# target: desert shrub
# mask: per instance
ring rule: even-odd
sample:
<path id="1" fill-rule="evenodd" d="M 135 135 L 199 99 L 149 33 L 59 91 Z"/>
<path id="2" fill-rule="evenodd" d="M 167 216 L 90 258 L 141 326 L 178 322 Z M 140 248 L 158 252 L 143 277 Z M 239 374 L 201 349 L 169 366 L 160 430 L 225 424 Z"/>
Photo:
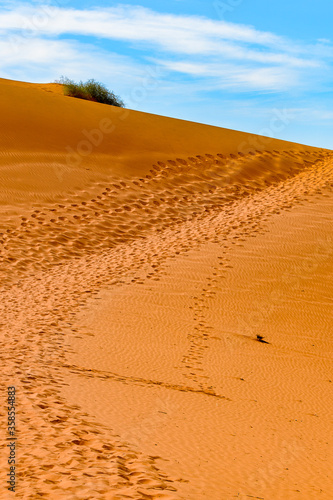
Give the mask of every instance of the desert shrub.
<path id="1" fill-rule="evenodd" d="M 92 101 L 115 106 L 120 107 L 125 107 L 124 103 L 119 96 L 115 95 L 112 91 L 110 91 L 102 84 L 98 82 L 93 79 L 86 81 L 85 83 L 81 81 L 77 83 L 65 77 L 61 77 L 56 83 L 61 83 L 64 87 L 64 91 L 65 95 L 78 98 Z"/>

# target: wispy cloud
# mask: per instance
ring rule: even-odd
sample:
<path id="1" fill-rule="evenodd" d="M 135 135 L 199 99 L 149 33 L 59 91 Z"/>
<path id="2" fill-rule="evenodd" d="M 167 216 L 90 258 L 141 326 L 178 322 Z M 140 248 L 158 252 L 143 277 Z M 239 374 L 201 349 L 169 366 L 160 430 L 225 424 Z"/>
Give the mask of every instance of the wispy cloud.
<path id="1" fill-rule="evenodd" d="M 159 60 L 157 63 L 172 72 L 178 72 L 196 78 L 209 79 L 215 90 L 222 89 L 231 89 L 239 91 L 243 90 L 252 91 L 272 91 L 274 90 L 280 92 L 289 89 L 292 81 L 295 86 L 298 82 L 298 73 L 293 68 L 287 67 L 258 67 L 254 68 L 248 65 L 239 65 L 221 62 L 221 63 L 211 61 L 210 63 L 185 61 Z"/>
<path id="2" fill-rule="evenodd" d="M 284 90 L 299 84 L 300 77 L 307 71 L 325 66 L 324 57 L 320 59 L 320 46 L 327 54 L 327 42 L 311 47 L 302 45 L 272 33 L 260 31 L 247 26 L 193 16 L 181 16 L 158 13 L 145 8 L 122 5 L 116 7 L 81 10 L 44 5 L 30 5 L 11 2 L 0 16 L 0 28 L 9 38 L 13 42 L 16 36 L 31 38 L 32 36 L 47 39 L 68 36 L 96 37 L 108 40 L 127 42 L 143 53 L 149 45 L 149 50 L 174 56 L 174 64 L 161 60 L 162 66 L 172 71 L 180 72 L 182 67 L 184 73 L 204 76 L 203 71 L 207 77 L 227 75 L 226 86 L 234 82 L 238 88 L 243 85 L 245 90 L 272 90 Z M 67 58 L 71 55 L 72 46 L 68 45 Z M 186 63 L 178 59 L 186 56 Z M 45 50 L 41 46 L 36 53 Z M 28 59 L 30 54 L 25 51 Z M 204 57 L 205 65 L 201 64 Z"/>
<path id="3" fill-rule="evenodd" d="M 74 40 L 64 40 L 44 38 L 35 36 L 27 38 L 19 34 L 15 34 L 15 36 L 0 40 L 0 72 L 3 77 L 35 81 L 52 81 L 62 75 L 69 75 L 75 79 L 84 78 L 84 75 L 96 75 L 100 78 L 109 79 L 111 74 L 114 81 L 118 83 L 119 87 L 125 88 L 135 84 L 140 84 L 145 74 L 145 67 L 137 64 L 129 57 L 108 51 L 98 49 L 89 43 L 79 43 Z M 129 74 L 131 82 L 129 84 Z"/>

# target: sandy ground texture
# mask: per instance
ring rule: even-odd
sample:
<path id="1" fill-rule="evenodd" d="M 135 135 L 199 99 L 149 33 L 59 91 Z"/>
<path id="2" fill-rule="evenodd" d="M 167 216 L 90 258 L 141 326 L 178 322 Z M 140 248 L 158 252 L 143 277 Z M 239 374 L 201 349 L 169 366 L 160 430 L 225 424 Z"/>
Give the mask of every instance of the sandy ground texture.
<path id="1" fill-rule="evenodd" d="M 241 500 L 327 500 L 332 498 L 332 359 L 333 252 L 332 237 L 333 189 L 333 153 L 325 150 L 88 102 L 63 96 L 59 84 L 37 85 L 0 79 L 0 252 L 1 415 L 0 498 L 40 499 Z M 17 402 L 16 494 L 8 493 L 6 483 L 8 470 L 7 386 L 15 386 Z"/>

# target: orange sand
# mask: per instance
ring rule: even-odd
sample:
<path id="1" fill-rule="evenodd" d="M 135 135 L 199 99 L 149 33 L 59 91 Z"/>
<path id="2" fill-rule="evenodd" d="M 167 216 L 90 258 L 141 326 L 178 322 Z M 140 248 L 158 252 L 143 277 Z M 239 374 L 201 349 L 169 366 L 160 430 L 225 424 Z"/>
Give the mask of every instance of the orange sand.
<path id="1" fill-rule="evenodd" d="M 17 386 L 17 498 L 82 499 L 224 500 L 256 498 L 268 500 L 332 499 L 333 491 L 330 468 L 333 458 L 331 438 L 333 250 L 332 244 L 333 152 L 214 127 L 106 106 L 63 96 L 61 86 L 0 80 L 0 187 L 1 366 L 2 374 L 0 499 L 12 497 L 6 489 L 7 460 L 6 407 L 7 385 Z M 257 341 L 258 334 L 268 343 Z"/>

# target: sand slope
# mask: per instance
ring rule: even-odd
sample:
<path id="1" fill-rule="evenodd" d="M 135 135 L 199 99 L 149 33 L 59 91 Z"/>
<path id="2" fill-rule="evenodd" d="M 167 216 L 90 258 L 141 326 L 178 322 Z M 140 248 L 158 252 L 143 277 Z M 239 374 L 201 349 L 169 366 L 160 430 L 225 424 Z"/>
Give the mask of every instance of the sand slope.
<path id="1" fill-rule="evenodd" d="M 332 152 L 228 130 L 96 104 L 63 96 L 59 84 L 37 85 L 0 79 L 1 137 L 0 174 L 1 318 L 3 402 L 7 385 L 17 385 L 20 443 L 17 498 L 150 499 L 204 499 L 261 498 L 268 499 L 331 499 L 333 491 L 329 470 L 333 452 L 329 441 L 332 355 Z M 7 472 L 6 443 L 2 441 L 1 486 Z M 262 335 L 267 343 L 257 342 L 256 335 Z M 5 427 L 5 408 L 0 421 Z M 0 498 L 8 498 L 3 488 Z"/>

